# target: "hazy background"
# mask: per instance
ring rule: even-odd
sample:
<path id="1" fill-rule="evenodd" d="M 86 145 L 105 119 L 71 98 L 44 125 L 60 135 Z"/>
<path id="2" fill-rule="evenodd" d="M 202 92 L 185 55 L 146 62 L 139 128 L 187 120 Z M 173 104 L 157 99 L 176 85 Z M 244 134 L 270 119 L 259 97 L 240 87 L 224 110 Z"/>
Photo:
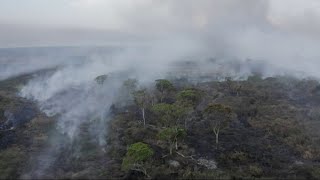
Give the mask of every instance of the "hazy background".
<path id="1" fill-rule="evenodd" d="M 240 61 L 252 60 L 269 64 L 273 66 L 307 74 L 311 76 L 320 77 L 319 67 L 320 27 L 320 1 L 316 0 L 51 0 L 0 0 L 0 47 L 79 46 L 83 47 L 94 46 L 105 46 L 148 47 L 149 51 L 138 54 L 135 50 L 134 54 L 124 53 L 121 57 L 131 57 L 121 61 L 123 65 L 140 63 L 140 65 L 149 66 L 165 62 L 173 62 L 185 57 L 198 57 L 194 59 L 205 57 L 213 57 L 221 59 L 236 59 Z M 50 66 L 63 63 L 67 58 L 55 58 L 49 53 L 46 58 L 42 56 L 40 61 L 48 61 Z M 2 66 L 0 77 L 7 77 L 11 74 L 19 74 L 19 70 L 14 73 L 11 69 L 11 65 Z M 23 62 L 32 66 L 32 70 L 37 69 L 38 64 L 43 64 L 41 68 L 49 64 L 45 62 L 29 63 L 26 59 L 34 61 L 35 58 L 24 58 Z M 8 62 L 8 57 L 0 52 L 0 63 Z M 88 57 L 93 55 L 87 52 Z M 2 75 L 4 71 L 7 75 Z"/>
<path id="2" fill-rule="evenodd" d="M 203 0 L 90 0 L 0 0 L 0 47 L 31 46 L 70 45 L 102 45 L 121 41 L 137 41 L 147 37 L 154 38 L 155 34 L 164 33 L 164 34 L 176 31 L 183 33 L 211 31 L 213 26 L 219 29 L 219 24 L 224 23 L 230 23 L 234 26 L 242 25 L 242 31 L 247 27 L 248 23 L 252 26 L 260 26 L 267 24 L 285 33 L 297 33 L 297 36 L 303 36 L 307 38 L 319 38 L 320 23 L 319 19 L 320 15 L 320 1 L 316 0 Z"/>

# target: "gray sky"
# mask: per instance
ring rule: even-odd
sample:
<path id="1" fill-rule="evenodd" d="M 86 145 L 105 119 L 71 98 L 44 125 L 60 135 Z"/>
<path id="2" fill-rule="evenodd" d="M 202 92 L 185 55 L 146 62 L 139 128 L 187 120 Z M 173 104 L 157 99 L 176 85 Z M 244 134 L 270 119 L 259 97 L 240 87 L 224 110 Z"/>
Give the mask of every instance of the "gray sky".
<path id="1" fill-rule="evenodd" d="M 258 1 L 264 1 L 264 7 L 266 12 L 253 14 L 252 16 L 263 16 L 272 25 L 290 32 L 297 32 L 303 35 L 312 35 L 319 36 L 320 26 L 320 0 L 217 0 L 0 0 L 0 47 L 29 46 L 97 44 L 104 44 L 112 42 L 116 39 L 135 39 L 135 36 L 159 32 L 163 33 L 187 29 L 192 30 L 205 29 L 211 19 L 218 19 L 226 13 L 231 17 L 234 9 L 243 8 L 240 6 L 247 6 L 251 9 L 256 7 L 250 7 Z M 234 14 L 234 18 L 245 13 L 245 9 L 238 14 Z M 255 19 L 248 14 L 245 18 Z"/>

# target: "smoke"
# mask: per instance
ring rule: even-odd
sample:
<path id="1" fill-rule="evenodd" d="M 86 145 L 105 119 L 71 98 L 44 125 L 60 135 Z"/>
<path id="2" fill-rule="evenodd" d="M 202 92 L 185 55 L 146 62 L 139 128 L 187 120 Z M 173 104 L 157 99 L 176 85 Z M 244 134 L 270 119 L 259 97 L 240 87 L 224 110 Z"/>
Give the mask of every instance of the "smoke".
<path id="1" fill-rule="evenodd" d="M 66 48 L 68 53 L 59 51 L 57 56 L 48 53 L 44 56 L 36 56 L 32 55 L 27 59 L 19 59 L 19 61 L 1 60 L 4 64 L 0 69 L 0 79 L 45 68 L 56 68 L 53 72 L 37 75 L 24 86 L 20 92 L 21 96 L 38 102 L 40 109 L 48 115 L 57 118 L 57 129 L 72 142 L 79 135 L 81 125 L 88 122 L 93 122 L 92 136 L 101 146 L 105 146 L 106 125 L 109 118 L 110 107 L 121 94 L 122 82 L 129 78 L 135 78 L 143 85 L 148 85 L 156 79 L 166 77 L 168 73 L 178 75 L 185 67 L 183 62 L 187 61 L 194 63 L 190 70 L 200 74 L 213 75 L 212 79 L 225 76 L 231 76 L 235 78 L 245 78 L 253 73 L 258 72 L 266 76 L 282 75 L 287 74 L 303 77 L 309 76 L 320 78 L 319 66 L 319 33 L 310 34 L 308 28 L 314 28 L 313 20 L 307 21 L 302 30 L 295 29 L 296 25 L 290 21 L 280 20 L 272 15 L 272 1 L 262 0 L 152 0 L 141 0 L 139 1 L 124 1 L 114 2 L 114 14 L 121 25 L 122 31 L 133 34 L 140 38 L 137 42 L 129 45 L 124 43 L 122 49 L 105 48 L 86 50 L 86 48 L 70 49 Z M 108 75 L 106 82 L 101 85 L 93 81 L 98 75 Z M 89 1 L 72 1 L 78 6 Z M 96 1 L 96 3 L 103 7 L 103 1 Z M 317 17 L 317 15 L 309 15 L 303 18 Z M 91 1 L 90 7 L 94 7 L 95 1 Z M 287 4 L 288 9 L 291 4 Z"/>
<path id="2" fill-rule="evenodd" d="M 282 70 L 293 72 L 305 73 L 311 76 L 320 77 L 318 70 L 319 65 L 318 61 L 320 54 L 318 51 L 320 34 L 316 33 L 320 24 L 314 20 L 320 18 L 320 13 L 317 9 L 320 4 L 313 0 L 303 2 L 297 1 L 245 0 L 198 0 L 200 1 L 187 0 L 182 2 L 177 0 L 164 0 L 166 1 L 155 0 L 149 1 L 141 0 L 136 2 L 126 1 L 120 1 L 114 4 L 116 11 L 115 16 L 125 30 L 147 40 L 157 52 L 152 54 L 150 61 L 158 63 L 159 56 L 163 57 L 166 61 L 176 61 L 176 59 L 169 59 L 164 56 L 172 52 L 187 56 L 198 56 L 214 57 L 226 59 L 235 59 L 243 62 L 250 59 L 263 64 L 269 64 L 277 69 L 269 69 L 269 74 L 280 73 L 275 71 Z M 95 2 L 101 6 L 102 1 L 91 1 Z"/>

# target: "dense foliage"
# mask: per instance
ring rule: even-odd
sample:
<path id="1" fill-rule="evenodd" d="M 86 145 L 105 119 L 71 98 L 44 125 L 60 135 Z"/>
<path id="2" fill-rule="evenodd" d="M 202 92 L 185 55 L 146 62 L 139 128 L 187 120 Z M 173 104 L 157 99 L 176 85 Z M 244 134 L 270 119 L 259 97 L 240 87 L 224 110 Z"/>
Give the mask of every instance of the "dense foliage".
<path id="1" fill-rule="evenodd" d="M 223 81 L 214 81 L 198 83 L 193 83 L 176 79 L 161 79 L 154 82 L 153 87 L 141 87 L 137 80 L 131 79 L 124 82 L 121 90 L 122 94 L 110 109 L 111 115 L 106 136 L 107 144 L 102 147 L 95 142 L 90 141 L 89 125 L 91 120 L 82 125 L 80 137 L 75 142 L 59 154 L 54 155 L 58 158 L 54 163 L 54 168 L 50 169 L 51 174 L 46 174 L 46 178 L 183 178 L 277 178 L 320 179 L 320 134 L 318 130 L 320 123 L 320 85 L 318 81 L 307 79 L 302 80 L 289 77 L 276 77 L 262 78 L 258 76 L 251 76 L 246 80 L 239 81 L 227 78 Z M 28 122 L 10 131 L 0 131 L 0 178 L 16 178 L 28 172 L 33 172 L 32 165 L 32 156 L 45 147 L 54 131 L 54 121 L 37 111 L 37 116 Z M 25 79 L 15 78 L 0 83 L 0 116 L 1 124 L 5 123 L 5 113 L 8 109 L 13 111 L 26 103 L 23 99 L 16 97 L 14 93 Z M 106 75 L 96 79 L 101 84 L 108 79 Z M 33 175 L 23 177 L 30 179 Z"/>
<path id="2" fill-rule="evenodd" d="M 236 81 L 229 78 L 222 82 L 216 81 L 193 84 L 186 82 L 176 86 L 168 80 L 161 79 L 161 82 L 166 82 L 168 88 L 166 93 L 160 93 L 159 80 L 155 81 L 155 89 L 144 89 L 144 92 L 148 92 L 148 96 L 144 96 L 146 102 L 151 102 L 144 107 L 148 118 L 147 126 L 141 126 L 138 120 L 141 114 L 135 107 L 139 107 L 139 103 L 126 106 L 128 111 L 117 114 L 112 122 L 111 130 L 122 126 L 122 131 L 110 132 L 110 144 L 121 142 L 123 146 L 136 142 L 143 142 L 149 144 L 154 150 L 156 154 L 149 173 L 152 177 L 176 177 L 193 178 L 197 177 L 210 178 L 229 178 L 233 177 L 242 178 L 262 177 L 283 178 L 319 178 L 318 174 L 319 147 L 316 142 L 319 142 L 319 135 L 314 126 L 309 123 L 319 124 L 317 110 L 320 102 L 316 93 L 319 84 L 311 80 L 300 80 L 288 77 L 262 78 L 258 76 L 252 76 L 244 81 Z M 123 140 L 115 137 L 120 135 L 124 136 Z M 121 153 L 116 158 L 123 159 Z M 136 92 L 142 91 L 138 88 Z M 158 173 L 160 168 L 162 173 Z"/>

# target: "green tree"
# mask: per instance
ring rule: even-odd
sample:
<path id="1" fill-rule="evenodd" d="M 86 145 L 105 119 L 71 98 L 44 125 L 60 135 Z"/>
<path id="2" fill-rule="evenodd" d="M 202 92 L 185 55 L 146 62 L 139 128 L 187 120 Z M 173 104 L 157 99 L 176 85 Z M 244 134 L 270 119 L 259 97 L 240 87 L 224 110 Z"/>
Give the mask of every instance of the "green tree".
<path id="1" fill-rule="evenodd" d="M 197 90 L 193 89 L 185 89 L 187 90 L 180 91 L 177 95 L 177 104 L 183 108 L 184 108 L 185 114 L 183 118 L 184 118 L 184 128 L 187 129 L 187 122 L 190 120 L 193 113 L 195 109 L 201 98 L 201 96 L 199 92 Z"/>
<path id="2" fill-rule="evenodd" d="M 185 89 L 187 90 L 180 91 L 177 95 L 177 99 L 179 103 L 185 106 L 193 106 L 197 105 L 201 97 L 199 92 L 197 90 L 193 89 Z"/>
<path id="3" fill-rule="evenodd" d="M 185 113 L 185 111 L 186 109 L 181 106 L 174 104 L 159 103 L 154 105 L 151 110 L 159 117 L 160 123 L 164 126 L 168 127 L 177 125 L 180 120 Z"/>
<path id="4" fill-rule="evenodd" d="M 123 107 L 127 106 L 128 104 L 132 104 L 134 100 L 134 93 L 137 89 L 137 87 L 138 83 L 136 79 L 128 79 L 124 81 L 122 85 L 119 89 L 114 104 L 118 106 Z"/>
<path id="5" fill-rule="evenodd" d="M 100 85 L 101 85 L 107 80 L 108 76 L 109 75 L 99 75 L 101 76 L 97 76 L 95 79 L 96 82 Z"/>
<path id="6" fill-rule="evenodd" d="M 141 90 L 134 92 L 134 99 L 137 105 L 141 108 L 142 116 L 144 127 L 146 126 L 145 110 L 150 103 L 150 99 L 146 90 L 147 89 L 142 89 L 144 90 Z"/>
<path id="7" fill-rule="evenodd" d="M 229 124 L 231 121 L 231 117 L 232 111 L 230 107 L 222 105 L 223 104 L 211 104 L 209 105 L 208 105 L 204 112 L 204 115 L 205 117 L 209 122 L 213 132 L 214 133 L 216 138 L 215 139 L 216 144 L 218 145 L 219 141 L 219 134 L 221 130 L 229 126 Z"/>
<path id="8" fill-rule="evenodd" d="M 158 79 L 157 81 L 156 79 L 156 83 L 155 85 L 156 89 L 160 92 L 160 103 L 164 102 L 163 101 L 163 98 L 167 95 L 173 90 L 174 90 L 174 86 L 173 85 L 169 80 L 163 79 Z"/>
<path id="9" fill-rule="evenodd" d="M 233 77 L 226 77 L 225 79 L 225 83 L 226 89 L 230 94 L 231 95 L 239 96 L 239 93 L 242 87 L 241 86 L 238 81 L 235 81 L 231 78 Z"/>
<path id="10" fill-rule="evenodd" d="M 150 159 L 153 155 L 154 154 L 154 150 L 148 145 L 144 143 L 140 142 L 132 144 L 131 144 L 128 149 L 126 155 L 123 160 L 122 164 L 122 168 L 124 171 L 133 170 L 143 172 L 146 176 L 147 174 L 147 172 L 145 166 L 146 161 Z"/>
<path id="11" fill-rule="evenodd" d="M 163 140 L 167 142 L 168 143 L 170 155 L 172 155 L 173 150 L 174 146 L 177 151 L 178 147 L 178 142 L 186 136 L 186 132 L 185 129 L 175 126 L 175 127 L 166 128 L 163 130 L 159 132 L 158 136 L 160 140 Z"/>
<path id="12" fill-rule="evenodd" d="M 124 87 L 131 93 L 135 93 L 133 92 L 137 89 L 138 83 L 139 82 L 135 79 L 128 79 L 123 82 L 123 87 Z"/>

